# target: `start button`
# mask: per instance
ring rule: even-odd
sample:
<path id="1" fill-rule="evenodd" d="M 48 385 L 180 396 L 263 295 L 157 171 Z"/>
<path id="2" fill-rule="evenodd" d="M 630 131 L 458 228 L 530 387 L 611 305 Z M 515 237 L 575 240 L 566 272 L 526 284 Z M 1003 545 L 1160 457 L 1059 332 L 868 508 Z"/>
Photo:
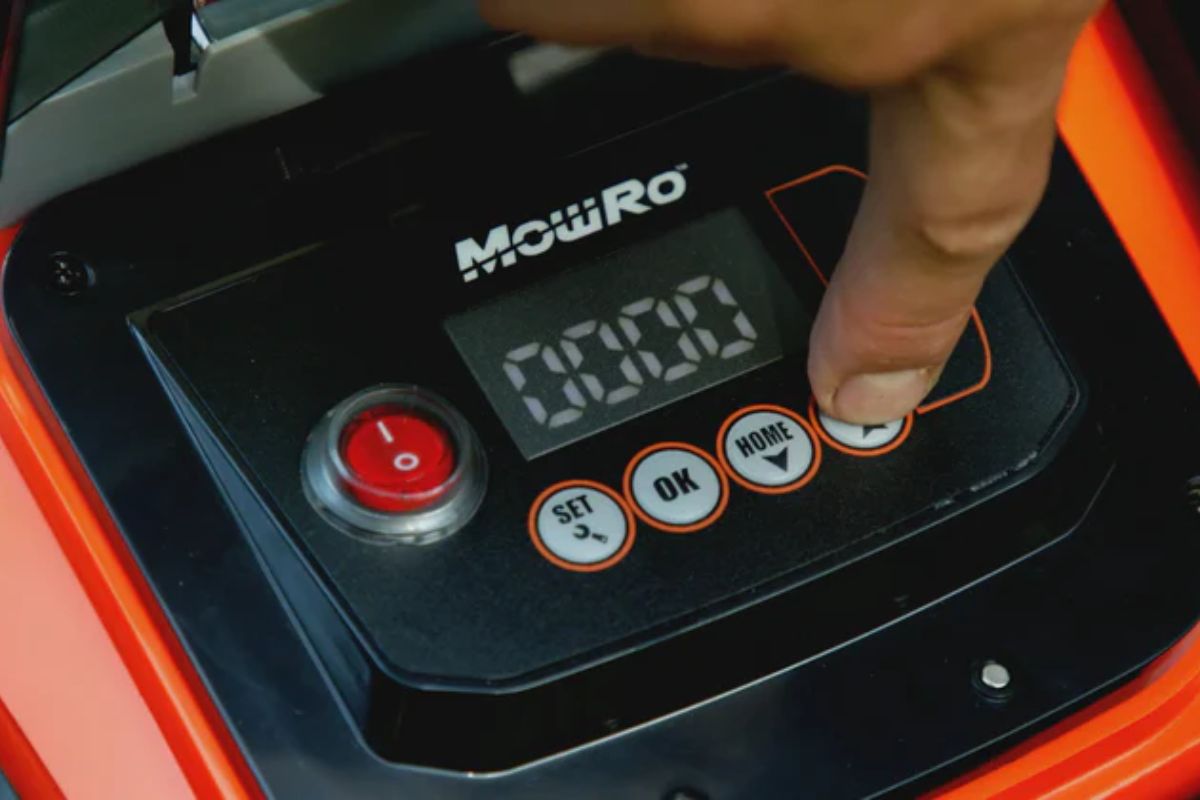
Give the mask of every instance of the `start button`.
<path id="1" fill-rule="evenodd" d="M 450 404 L 432 393 L 414 386 L 384 386 L 358 393 L 328 412 L 308 439 L 303 460 L 302 473 L 305 491 L 312 504 L 328 521 L 348 532 L 412 544 L 427 544 L 461 530 L 479 508 L 486 483 L 486 464 L 477 439 L 469 424 Z"/>

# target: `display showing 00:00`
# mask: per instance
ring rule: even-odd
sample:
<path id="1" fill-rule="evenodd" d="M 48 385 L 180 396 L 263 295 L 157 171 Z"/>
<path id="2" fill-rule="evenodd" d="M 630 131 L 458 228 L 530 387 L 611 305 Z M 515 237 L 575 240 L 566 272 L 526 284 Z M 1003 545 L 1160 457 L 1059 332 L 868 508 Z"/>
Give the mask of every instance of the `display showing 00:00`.
<path id="1" fill-rule="evenodd" d="M 684 281 L 676 290 L 670 302 L 653 297 L 645 297 L 623 307 L 614 327 L 624 335 L 625 345 L 610 322 L 594 319 L 572 325 L 563 332 L 557 348 L 540 342 L 532 342 L 508 352 L 503 368 L 514 389 L 521 393 L 525 407 L 536 422 L 553 430 L 572 424 L 582 418 L 591 402 L 612 407 L 632 400 L 640 394 L 645 384 L 643 370 L 653 379 L 669 385 L 699 371 L 705 358 L 732 359 L 754 350 L 759 334 L 723 280 L 707 274 Z M 649 315 L 666 329 L 679 331 L 676 343 L 681 360 L 667 367 L 655 352 L 636 348 L 644 337 L 640 321 Z M 619 371 L 625 381 L 621 385 L 607 386 L 587 367 L 580 343 L 592 336 L 597 337 L 607 351 L 620 358 Z M 531 387 L 526 372 L 531 362 L 540 362 L 553 376 L 564 376 L 561 391 L 566 401 L 566 408 L 551 413 L 541 398 L 525 392 Z M 701 327 L 696 300 L 709 292 L 720 306 L 729 309 L 737 338 L 721 344 L 710 327 Z"/>

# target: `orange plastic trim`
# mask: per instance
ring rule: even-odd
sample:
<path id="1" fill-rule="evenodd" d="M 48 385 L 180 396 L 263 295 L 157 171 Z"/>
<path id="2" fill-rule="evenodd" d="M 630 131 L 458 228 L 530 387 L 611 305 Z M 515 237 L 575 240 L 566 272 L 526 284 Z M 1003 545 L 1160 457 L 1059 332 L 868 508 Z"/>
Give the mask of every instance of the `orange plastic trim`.
<path id="1" fill-rule="evenodd" d="M 1200 181 L 1125 24 L 1114 7 L 1108 7 L 1086 31 L 1075 52 L 1060 118 L 1060 129 L 1196 375 L 1200 371 Z M 1134 682 L 935 795 L 946 800 L 1049 798 L 1053 800 L 1108 798 L 1200 798 L 1200 630 L 1196 629 Z"/>
<path id="2" fill-rule="evenodd" d="M 0 435 L 32 492 L 169 745 L 195 794 L 201 798 L 260 798 L 257 782 L 140 572 L 31 376 L 6 324 L 0 326 Z M 0 249 L 6 252 L 17 232 L 13 228 L 0 233 Z"/>
<path id="3" fill-rule="evenodd" d="M 1076 51 L 1060 116 L 1061 132 L 1176 338 L 1195 374 L 1200 377 L 1200 184 L 1195 165 L 1174 126 L 1158 90 L 1117 10 L 1109 8 L 1089 27 Z"/>
<path id="4" fill-rule="evenodd" d="M 4 704 L 0 701 L 0 769 L 19 798 L 37 798 L 41 800 L 60 800 L 64 796 L 45 766 Z"/>

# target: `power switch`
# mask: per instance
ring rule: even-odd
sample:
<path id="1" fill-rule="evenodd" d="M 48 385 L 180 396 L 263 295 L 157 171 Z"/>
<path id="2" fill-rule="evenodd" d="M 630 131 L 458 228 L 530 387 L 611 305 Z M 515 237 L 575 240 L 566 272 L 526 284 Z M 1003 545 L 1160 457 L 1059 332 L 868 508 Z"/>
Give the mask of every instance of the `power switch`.
<path id="1" fill-rule="evenodd" d="M 362 411 L 343 430 L 341 448 L 344 461 L 356 480 L 348 482 L 346 488 L 364 506 L 380 511 L 411 512 L 432 505 L 442 496 L 455 465 L 455 451 L 449 432 L 437 421 L 419 414 L 383 406 Z"/>
<path id="2" fill-rule="evenodd" d="M 433 393 L 415 386 L 382 386 L 355 394 L 327 413 L 316 426 L 305 448 L 302 466 L 303 487 L 312 505 L 328 522 L 348 533 L 409 544 L 431 544 L 459 530 L 468 523 L 481 505 L 487 480 L 486 459 L 473 429 L 454 407 Z"/>

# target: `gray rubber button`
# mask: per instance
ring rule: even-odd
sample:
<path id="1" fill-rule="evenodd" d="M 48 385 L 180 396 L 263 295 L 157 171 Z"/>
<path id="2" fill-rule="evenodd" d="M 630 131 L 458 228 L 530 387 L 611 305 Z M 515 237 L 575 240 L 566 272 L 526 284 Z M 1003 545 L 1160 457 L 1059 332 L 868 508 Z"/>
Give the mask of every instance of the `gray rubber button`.
<path id="1" fill-rule="evenodd" d="M 635 467 L 631 477 L 630 490 L 634 501 L 649 518 L 671 526 L 688 526 L 702 522 L 715 512 L 722 501 L 725 487 L 717 471 L 709 461 L 690 451 L 676 448 L 668 448 L 656 451 L 642 459 Z"/>
<path id="2" fill-rule="evenodd" d="M 600 564 L 611 559 L 621 551 L 630 533 L 626 512 L 619 503 L 607 494 L 591 487 L 567 485 L 545 498 L 538 509 L 535 520 L 535 532 L 541 542 L 552 555 L 568 564 L 587 566 Z"/>
<path id="3" fill-rule="evenodd" d="M 849 448 L 866 451 L 874 450 L 885 447 L 898 439 L 903 433 L 906 420 L 899 420 L 880 425 L 861 425 L 842 422 L 819 412 L 819 421 L 825 432 L 835 441 Z"/>
<path id="4" fill-rule="evenodd" d="M 776 488 L 790 485 L 802 479 L 812 467 L 814 458 L 814 446 L 808 433 L 794 418 L 778 412 L 764 410 L 751 412 L 737 419 L 726 431 L 723 443 L 725 459 L 732 470 L 749 483 L 766 488 Z"/>

